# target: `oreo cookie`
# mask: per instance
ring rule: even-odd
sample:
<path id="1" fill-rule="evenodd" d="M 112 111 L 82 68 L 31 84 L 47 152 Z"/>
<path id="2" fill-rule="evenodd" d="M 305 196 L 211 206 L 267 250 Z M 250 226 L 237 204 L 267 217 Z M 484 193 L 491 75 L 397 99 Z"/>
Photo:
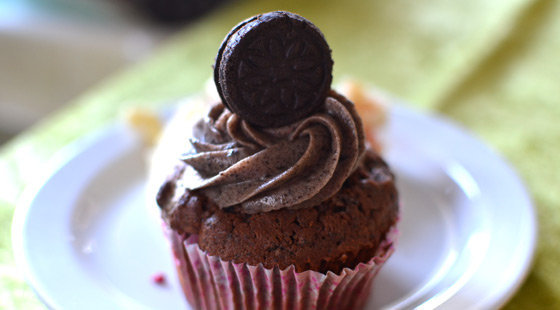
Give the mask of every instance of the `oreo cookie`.
<path id="1" fill-rule="evenodd" d="M 244 21 L 232 29 L 223 42 L 219 50 L 214 68 L 214 79 L 220 96 L 224 104 L 232 111 L 251 124 L 261 127 L 280 127 L 297 121 L 317 110 L 324 102 L 331 85 L 333 63 L 330 49 L 323 35 L 317 27 L 301 16 L 286 11 L 276 11 L 255 16 Z"/>

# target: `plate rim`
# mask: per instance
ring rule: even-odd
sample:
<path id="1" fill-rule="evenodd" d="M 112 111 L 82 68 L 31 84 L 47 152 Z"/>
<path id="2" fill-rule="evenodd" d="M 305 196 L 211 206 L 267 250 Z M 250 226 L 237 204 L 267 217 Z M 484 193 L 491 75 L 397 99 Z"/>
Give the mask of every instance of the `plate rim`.
<path id="1" fill-rule="evenodd" d="M 25 186 L 15 205 L 11 223 L 11 243 L 13 255 L 17 269 L 23 276 L 26 283 L 41 303 L 42 302 L 48 309 L 59 309 L 58 305 L 49 294 L 46 293 L 44 287 L 30 269 L 29 261 L 27 260 L 26 255 L 24 236 L 25 221 L 37 195 L 42 191 L 44 186 L 60 171 L 80 154 L 85 152 L 98 143 L 102 139 L 115 134 L 115 130 L 119 130 L 119 123 L 112 123 L 103 125 L 89 133 L 77 138 L 60 149 L 48 160 L 43 168 L 38 171 L 38 177 Z"/>
<path id="2" fill-rule="evenodd" d="M 505 306 L 519 290 L 533 269 L 535 262 L 539 233 L 539 225 L 537 215 L 537 211 L 534 200 L 524 180 L 519 174 L 515 166 L 500 153 L 494 147 L 490 145 L 474 132 L 456 121 L 436 111 L 422 109 L 412 106 L 401 99 L 397 98 L 381 90 L 373 88 L 372 92 L 390 103 L 390 109 L 396 109 L 397 113 L 401 113 L 411 114 L 418 117 L 441 124 L 449 128 L 467 138 L 473 143 L 486 151 L 497 160 L 499 161 L 509 174 L 513 177 L 512 182 L 522 190 L 516 193 L 526 201 L 525 208 L 529 217 L 524 219 L 529 229 L 524 253 L 527 253 L 520 261 L 519 268 L 516 269 L 518 273 L 514 280 L 493 296 L 488 296 L 476 306 L 485 309 L 496 309 Z M 449 308 L 447 299 L 441 304 L 436 308 Z"/>

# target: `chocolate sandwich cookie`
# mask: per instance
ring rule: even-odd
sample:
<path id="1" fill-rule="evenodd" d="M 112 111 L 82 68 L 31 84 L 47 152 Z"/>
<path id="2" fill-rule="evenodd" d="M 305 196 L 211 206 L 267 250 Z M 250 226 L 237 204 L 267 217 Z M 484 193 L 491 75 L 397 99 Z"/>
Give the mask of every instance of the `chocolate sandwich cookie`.
<path id="1" fill-rule="evenodd" d="M 301 16 L 289 12 L 277 11 L 252 17 L 236 26 L 226 37 L 219 50 L 214 69 L 214 79 L 220 96 L 224 104 L 232 111 L 251 124 L 261 127 L 278 127 L 292 123 L 312 113 L 324 102 L 332 81 L 332 69 L 333 63 L 330 49 L 323 35 L 317 27 Z"/>

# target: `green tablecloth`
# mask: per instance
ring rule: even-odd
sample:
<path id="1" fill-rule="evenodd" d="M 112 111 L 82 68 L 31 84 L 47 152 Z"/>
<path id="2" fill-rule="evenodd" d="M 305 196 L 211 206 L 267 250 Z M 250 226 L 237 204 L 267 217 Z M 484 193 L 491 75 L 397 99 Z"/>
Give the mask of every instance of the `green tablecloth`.
<path id="1" fill-rule="evenodd" d="M 559 186 L 560 161 L 557 153 L 560 140 L 560 1 L 547 0 L 397 1 L 251 1 L 236 2 L 188 27 L 150 60 L 108 80 L 4 146 L 0 152 L 0 308 L 30 309 L 41 306 L 16 269 L 10 242 L 10 225 L 15 205 L 23 189 L 38 173 L 53 154 L 63 146 L 115 118 L 123 108 L 133 106 L 156 107 L 199 90 L 211 74 L 211 63 L 223 36 L 238 21 L 255 13 L 277 9 L 288 9 L 308 17 L 322 29 L 331 45 L 335 62 L 335 79 L 349 75 L 385 89 L 419 107 L 445 114 L 467 127 L 508 159 L 523 177 L 536 203 L 540 225 L 540 236 L 534 268 L 523 286 L 506 307 L 511 309 L 542 308 L 560 308 L 560 191 L 555 187 Z"/>

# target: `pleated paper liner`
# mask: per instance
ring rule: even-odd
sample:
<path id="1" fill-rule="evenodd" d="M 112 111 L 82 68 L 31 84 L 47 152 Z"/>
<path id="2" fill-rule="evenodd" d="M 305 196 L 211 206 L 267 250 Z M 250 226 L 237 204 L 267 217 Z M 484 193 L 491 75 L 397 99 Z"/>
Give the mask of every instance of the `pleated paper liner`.
<path id="1" fill-rule="evenodd" d="M 281 270 L 277 268 L 267 269 L 261 264 L 254 266 L 242 263 L 233 263 L 207 254 L 198 246 L 196 238 L 192 236 L 186 240 L 175 232 L 167 230 L 172 246 L 181 284 L 187 299 L 194 309 L 361 309 L 367 301 L 374 277 L 394 250 L 393 246 L 397 236 L 396 224 L 387 234 L 374 257 L 368 263 L 360 263 L 354 269 L 346 268 L 339 274 L 329 272 L 325 274 L 314 271 L 296 272 L 293 265 Z"/>

